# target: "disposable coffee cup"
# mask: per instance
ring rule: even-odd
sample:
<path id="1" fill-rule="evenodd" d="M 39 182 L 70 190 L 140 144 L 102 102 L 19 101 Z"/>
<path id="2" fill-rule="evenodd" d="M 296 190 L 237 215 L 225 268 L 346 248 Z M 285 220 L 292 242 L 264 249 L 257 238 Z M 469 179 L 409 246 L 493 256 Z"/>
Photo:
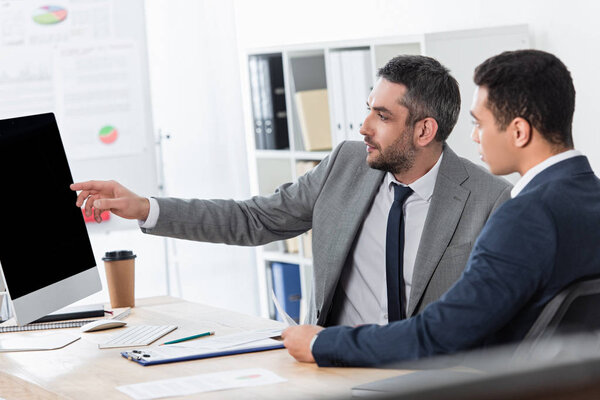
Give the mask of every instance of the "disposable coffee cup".
<path id="1" fill-rule="evenodd" d="M 135 295 L 134 291 L 135 283 L 135 261 L 136 255 L 130 250 L 107 251 L 102 259 L 104 262 L 108 288 L 112 308 L 129 307 L 134 307 L 135 303 Z"/>

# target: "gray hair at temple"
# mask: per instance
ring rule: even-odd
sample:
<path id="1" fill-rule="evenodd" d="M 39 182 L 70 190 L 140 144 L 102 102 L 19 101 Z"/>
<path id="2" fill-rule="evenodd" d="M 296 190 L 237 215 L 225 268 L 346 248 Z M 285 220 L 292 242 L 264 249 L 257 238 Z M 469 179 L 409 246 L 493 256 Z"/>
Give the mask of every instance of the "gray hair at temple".
<path id="1" fill-rule="evenodd" d="M 430 57 L 414 55 L 400 55 L 392 59 L 383 67 L 379 69 L 377 76 L 394 83 L 403 84 L 408 89 L 401 101 L 402 105 L 408 108 L 409 116 L 406 125 L 412 127 L 416 122 L 429 117 L 435 119 L 438 125 L 436 140 L 443 143 L 450 134 L 457 121 L 460 109 L 461 100 L 458 82 L 450 75 L 449 70 L 436 60 Z"/>

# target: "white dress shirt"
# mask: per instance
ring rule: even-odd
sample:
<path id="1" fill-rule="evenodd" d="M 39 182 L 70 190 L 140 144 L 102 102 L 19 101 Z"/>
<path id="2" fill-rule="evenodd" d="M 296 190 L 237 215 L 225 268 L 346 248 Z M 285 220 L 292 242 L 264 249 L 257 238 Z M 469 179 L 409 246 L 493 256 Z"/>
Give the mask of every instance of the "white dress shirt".
<path id="1" fill-rule="evenodd" d="M 387 173 L 380 186 L 358 236 L 352 256 L 351 266 L 344 270 L 340 279 L 343 291 L 336 299 L 341 304 L 333 305 L 338 314 L 333 322 L 340 325 L 388 324 L 386 272 L 386 236 L 388 215 L 394 199 L 393 184 L 400 184 L 391 173 Z M 442 157 L 441 155 L 433 168 L 420 178 L 409 185 L 413 192 L 406 200 L 403 206 L 405 235 L 404 235 L 403 272 L 407 302 L 410 296 L 415 261 Z"/>
<path id="2" fill-rule="evenodd" d="M 519 180 L 514 186 L 511 192 L 511 198 L 516 197 L 533 178 L 544 170 L 553 165 L 557 163 L 565 160 L 571 158 L 583 155 L 580 151 L 574 149 L 568 150 L 550 157 L 538 164 L 528 170 Z"/>

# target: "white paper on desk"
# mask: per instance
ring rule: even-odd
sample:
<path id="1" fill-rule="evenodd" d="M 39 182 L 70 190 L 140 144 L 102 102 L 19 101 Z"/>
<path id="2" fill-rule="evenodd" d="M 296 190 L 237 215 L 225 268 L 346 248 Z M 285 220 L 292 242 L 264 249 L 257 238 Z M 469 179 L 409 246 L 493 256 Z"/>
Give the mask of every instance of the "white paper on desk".
<path id="1" fill-rule="evenodd" d="M 185 377 L 161 380 L 115 387 L 116 389 L 136 400 L 148 400 L 168 397 L 190 395 L 196 393 L 262 385 L 285 382 L 287 380 L 282 378 L 270 371 L 259 368 L 252 368 L 197 375 Z"/>
<path id="2" fill-rule="evenodd" d="M 199 349 L 203 349 L 215 351 L 220 350 L 224 350 L 255 342 L 264 340 L 273 337 L 281 336 L 282 328 L 268 328 L 266 329 L 262 329 L 249 331 L 222 336 L 218 335 L 212 336 L 205 338 L 168 345 L 160 347 L 175 347 Z"/>
<path id="3" fill-rule="evenodd" d="M 4 335 L 0 337 L 0 352 L 32 351 L 39 350 L 52 350 L 64 347 L 80 338 L 81 336 L 63 333 L 58 333 L 44 334 L 33 336 L 25 336 L 21 333 L 13 336 Z"/>
<path id="4" fill-rule="evenodd" d="M 178 359 L 186 357 L 192 357 L 223 355 L 222 353 L 229 352 L 236 354 L 245 350 L 251 350 L 255 351 L 282 345 L 281 341 L 267 338 L 251 342 L 228 347 L 226 348 L 217 347 L 213 348 L 187 347 L 172 345 L 156 346 L 146 350 L 141 350 L 148 361 L 158 361 Z"/>
<path id="5" fill-rule="evenodd" d="M 278 313 L 283 317 L 288 326 L 296 326 L 298 325 L 284 310 L 274 293 L 272 289 L 271 292 L 271 296 L 276 308 Z"/>

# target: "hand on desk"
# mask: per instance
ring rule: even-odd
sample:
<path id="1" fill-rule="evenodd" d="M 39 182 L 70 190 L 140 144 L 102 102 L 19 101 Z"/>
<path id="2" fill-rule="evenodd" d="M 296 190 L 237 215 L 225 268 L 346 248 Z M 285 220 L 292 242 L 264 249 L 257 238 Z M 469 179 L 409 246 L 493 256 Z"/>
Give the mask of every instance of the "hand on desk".
<path id="1" fill-rule="evenodd" d="M 95 220 L 98 222 L 102 221 L 100 214 L 105 211 L 110 211 L 123 218 L 130 219 L 146 220 L 148 216 L 150 205 L 148 199 L 137 195 L 122 185 L 115 181 L 86 181 L 70 185 L 71 190 L 76 191 L 81 191 L 77 198 L 76 204 L 79 208 L 85 203 L 85 215 L 89 217 L 92 213 L 92 205 Z"/>
<path id="2" fill-rule="evenodd" d="M 281 336 L 284 340 L 284 345 L 287 349 L 290 355 L 291 355 L 297 360 L 301 362 L 315 362 L 310 347 L 311 341 L 315 335 L 325 328 L 314 325 L 300 325 L 296 326 L 290 327 L 283 331 Z"/>

